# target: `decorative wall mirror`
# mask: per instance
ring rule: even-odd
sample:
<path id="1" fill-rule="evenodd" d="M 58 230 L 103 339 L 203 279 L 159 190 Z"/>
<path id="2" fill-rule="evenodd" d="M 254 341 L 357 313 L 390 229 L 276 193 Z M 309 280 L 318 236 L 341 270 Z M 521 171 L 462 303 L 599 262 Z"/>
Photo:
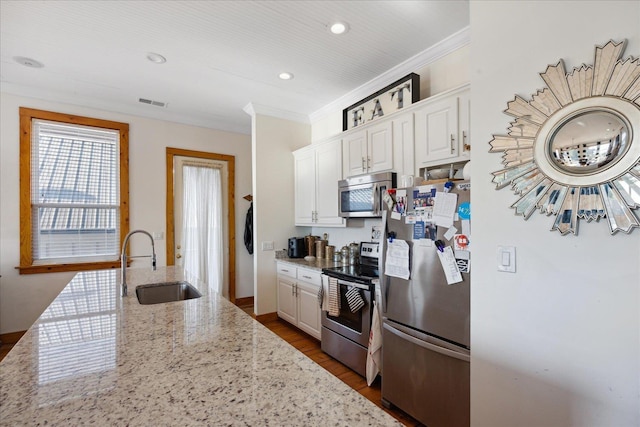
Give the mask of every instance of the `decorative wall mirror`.
<path id="1" fill-rule="evenodd" d="M 584 64 L 567 74 L 563 61 L 548 66 L 545 72 L 539 74 L 547 85 L 528 101 L 516 95 L 514 100 L 508 103 L 505 113 L 516 118 L 510 124 L 507 135 L 493 135 L 490 152 L 504 152 L 502 163 L 506 168 L 492 173 L 497 190 L 510 186 L 520 197 L 511 207 L 526 220 L 538 208 L 542 214 L 556 215 L 551 231 L 558 230 L 563 236 L 569 233 L 578 234 L 578 220 L 597 221 L 606 217 L 611 234 L 621 231 L 629 233 L 640 224 L 634 210 L 640 207 L 640 59 L 622 58 L 626 41 L 618 42 L 610 41 L 603 46 L 596 46 L 593 66 Z"/>

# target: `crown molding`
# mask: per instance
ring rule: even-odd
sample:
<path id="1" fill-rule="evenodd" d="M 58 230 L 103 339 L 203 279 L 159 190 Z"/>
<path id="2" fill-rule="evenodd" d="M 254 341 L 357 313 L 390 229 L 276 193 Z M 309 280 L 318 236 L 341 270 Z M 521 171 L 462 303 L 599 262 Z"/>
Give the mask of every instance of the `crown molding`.
<path id="1" fill-rule="evenodd" d="M 411 73 L 432 63 L 446 55 L 470 43 L 470 27 L 468 26 L 463 29 L 403 62 L 359 87 L 335 100 L 309 115 L 309 120 L 312 124 L 327 115 L 338 110 L 341 110 L 353 104 L 410 73 Z"/>
<path id="2" fill-rule="evenodd" d="M 106 111 L 114 113 L 139 117 L 154 120 L 170 122 L 185 125 L 205 128 L 228 132 L 251 135 L 251 124 L 248 120 L 246 124 L 230 122 L 221 118 L 211 117 L 197 117 L 178 114 L 166 109 L 141 105 L 124 105 L 120 103 L 114 103 L 104 100 L 76 95 L 53 90 L 20 85 L 9 82 L 2 81 L 0 85 L 0 92 L 57 104 L 65 104 L 82 108 Z"/>
<path id="3" fill-rule="evenodd" d="M 252 117 L 258 114 L 292 121 L 306 124 L 310 124 L 309 116 L 305 114 L 293 112 L 266 105 L 249 102 L 242 110 Z"/>

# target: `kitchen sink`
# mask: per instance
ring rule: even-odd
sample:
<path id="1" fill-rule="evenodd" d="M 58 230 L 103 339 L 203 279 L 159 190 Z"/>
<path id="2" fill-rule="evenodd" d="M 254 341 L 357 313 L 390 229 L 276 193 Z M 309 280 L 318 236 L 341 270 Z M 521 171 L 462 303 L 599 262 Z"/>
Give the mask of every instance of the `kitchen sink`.
<path id="1" fill-rule="evenodd" d="M 176 281 L 172 282 L 166 282 L 143 285 L 136 287 L 136 293 L 139 303 L 145 305 L 162 303 L 192 299 L 201 297 L 202 295 L 197 289 L 187 282 L 183 281 Z"/>

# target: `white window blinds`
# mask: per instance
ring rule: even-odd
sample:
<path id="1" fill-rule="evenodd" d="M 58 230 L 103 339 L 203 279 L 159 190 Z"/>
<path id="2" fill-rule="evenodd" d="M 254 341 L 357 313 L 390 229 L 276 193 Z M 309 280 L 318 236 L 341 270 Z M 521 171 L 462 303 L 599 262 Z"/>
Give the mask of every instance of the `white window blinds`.
<path id="1" fill-rule="evenodd" d="M 119 150 L 119 132 L 115 130 L 68 124 L 34 119 L 32 123 L 31 162 L 32 243 L 34 263 L 111 260 L 118 257 L 120 237 Z"/>

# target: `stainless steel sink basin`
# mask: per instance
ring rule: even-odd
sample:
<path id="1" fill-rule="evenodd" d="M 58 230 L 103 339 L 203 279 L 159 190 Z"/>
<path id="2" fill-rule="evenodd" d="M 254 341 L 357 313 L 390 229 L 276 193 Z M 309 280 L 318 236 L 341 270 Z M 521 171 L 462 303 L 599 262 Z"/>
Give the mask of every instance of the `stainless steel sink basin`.
<path id="1" fill-rule="evenodd" d="M 187 282 L 183 281 L 177 281 L 173 282 L 164 282 L 138 286 L 136 289 L 136 293 L 139 303 L 145 305 L 162 303 L 192 299 L 201 297 L 202 295 L 199 291 Z"/>

